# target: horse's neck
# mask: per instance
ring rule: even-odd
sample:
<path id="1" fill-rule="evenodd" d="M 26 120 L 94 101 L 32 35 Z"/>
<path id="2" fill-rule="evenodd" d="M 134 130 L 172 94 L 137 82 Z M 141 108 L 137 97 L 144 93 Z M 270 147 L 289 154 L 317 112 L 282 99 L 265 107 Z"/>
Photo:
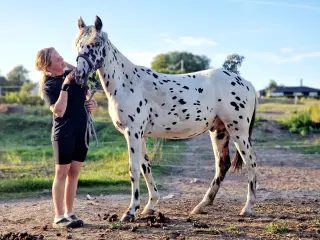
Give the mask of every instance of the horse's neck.
<path id="1" fill-rule="evenodd" d="M 105 46 L 106 52 L 106 56 L 104 59 L 103 68 L 101 72 L 100 70 L 100 75 L 105 83 L 107 88 L 105 89 L 110 93 L 114 91 L 122 85 L 130 83 L 132 81 L 131 77 L 134 70 L 136 66 L 130 61 L 120 52 L 118 50 L 112 43 L 108 40 Z"/>

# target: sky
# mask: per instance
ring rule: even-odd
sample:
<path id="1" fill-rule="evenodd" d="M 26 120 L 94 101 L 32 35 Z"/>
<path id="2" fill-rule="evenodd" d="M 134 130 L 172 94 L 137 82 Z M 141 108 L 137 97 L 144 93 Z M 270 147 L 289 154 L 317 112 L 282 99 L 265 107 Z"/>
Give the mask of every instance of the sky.
<path id="1" fill-rule="evenodd" d="M 239 69 L 242 77 L 252 82 L 256 89 L 260 90 L 268 85 L 270 79 L 276 80 L 278 84 L 283 84 L 287 86 L 298 86 L 302 77 L 304 86 L 320 88 L 320 0 L 276 0 L 272 1 L 248 0 L 167 0 L 156 1 L 150 0 L 114 0 L 66 1 L 57 0 L 53 1 L 33 0 L 29 1 L 12 0 L 0 2 L 0 74 L 5 75 L 17 65 L 21 64 L 29 70 L 29 76 L 32 81 L 39 82 L 41 74 L 35 68 L 35 57 L 38 50 L 45 47 L 54 47 L 64 58 L 68 63 L 76 65 L 76 58 L 77 54 L 73 45 L 73 41 L 78 31 L 77 21 L 80 15 L 87 25 L 92 25 L 97 14 L 103 22 L 103 31 L 107 32 L 110 40 L 129 60 L 136 64 L 150 67 L 153 58 L 158 54 L 173 51 L 186 51 L 196 54 L 207 56 L 210 60 L 210 66 L 214 68 L 221 67 L 227 55 L 233 53 L 241 54 L 245 57 L 242 65 Z"/>

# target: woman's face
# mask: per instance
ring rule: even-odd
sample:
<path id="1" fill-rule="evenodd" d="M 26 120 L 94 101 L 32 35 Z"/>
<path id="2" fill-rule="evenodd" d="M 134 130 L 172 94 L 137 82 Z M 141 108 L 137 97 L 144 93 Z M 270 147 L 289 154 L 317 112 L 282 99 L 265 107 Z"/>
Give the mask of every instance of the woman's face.
<path id="1" fill-rule="evenodd" d="M 47 67 L 47 71 L 52 73 L 54 75 L 62 75 L 64 73 L 64 69 L 66 65 L 65 64 L 64 60 L 56 50 L 52 50 L 51 55 L 51 66 Z"/>

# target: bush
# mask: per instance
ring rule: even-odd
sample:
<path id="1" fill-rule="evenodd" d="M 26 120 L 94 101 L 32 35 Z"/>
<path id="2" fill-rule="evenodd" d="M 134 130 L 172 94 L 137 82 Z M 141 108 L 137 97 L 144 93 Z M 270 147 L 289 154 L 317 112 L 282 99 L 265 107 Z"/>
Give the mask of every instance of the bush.
<path id="1" fill-rule="evenodd" d="M 312 122 L 320 124 L 320 103 L 317 103 L 313 104 L 311 107 L 310 105 L 309 111 Z"/>
<path id="2" fill-rule="evenodd" d="M 0 97 L 0 103 L 5 104 L 17 104 L 35 106 L 42 106 L 44 105 L 44 101 L 38 96 L 34 96 L 24 91 L 19 91 L 21 92 L 7 92 L 5 96 L 4 97 Z"/>
<path id="3" fill-rule="evenodd" d="M 309 111 L 304 111 L 306 112 L 299 112 L 295 114 L 289 118 L 285 120 L 284 119 L 284 124 L 288 127 L 290 132 L 295 133 L 299 133 L 302 135 L 304 135 L 309 132 L 319 132 L 320 130 L 320 124 L 316 122 L 314 122 Z"/>

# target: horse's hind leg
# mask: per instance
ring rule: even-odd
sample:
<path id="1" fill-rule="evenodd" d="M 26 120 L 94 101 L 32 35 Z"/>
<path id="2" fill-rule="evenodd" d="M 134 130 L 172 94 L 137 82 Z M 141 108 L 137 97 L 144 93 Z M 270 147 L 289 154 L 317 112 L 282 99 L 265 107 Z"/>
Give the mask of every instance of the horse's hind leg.
<path id="1" fill-rule="evenodd" d="M 252 209 L 256 199 L 256 155 L 252 147 L 248 134 L 240 134 L 235 136 L 235 140 L 234 142 L 239 154 L 240 154 L 242 159 L 245 161 L 247 169 L 248 175 L 248 192 L 247 199 L 246 203 L 241 212 L 240 215 L 248 214 L 252 214 Z"/>
<path id="2" fill-rule="evenodd" d="M 224 123 L 220 119 L 216 119 L 214 124 L 215 126 L 209 130 L 210 136 L 212 143 L 215 159 L 215 175 L 213 180 L 210 185 L 210 186 L 201 202 L 194 208 L 191 214 L 197 214 L 202 212 L 204 207 L 212 204 L 214 199 L 227 172 L 231 165 L 229 153 L 229 139 L 230 137 L 228 132 L 225 127 Z"/>
<path id="3" fill-rule="evenodd" d="M 149 195 L 149 199 L 148 202 L 143 211 L 142 214 L 153 214 L 154 212 L 154 208 L 156 204 L 160 197 L 160 196 L 155 183 L 152 175 L 151 164 L 148 157 L 146 147 L 145 139 L 143 139 L 142 148 L 141 167 L 141 171 L 143 174 L 148 190 Z"/>

